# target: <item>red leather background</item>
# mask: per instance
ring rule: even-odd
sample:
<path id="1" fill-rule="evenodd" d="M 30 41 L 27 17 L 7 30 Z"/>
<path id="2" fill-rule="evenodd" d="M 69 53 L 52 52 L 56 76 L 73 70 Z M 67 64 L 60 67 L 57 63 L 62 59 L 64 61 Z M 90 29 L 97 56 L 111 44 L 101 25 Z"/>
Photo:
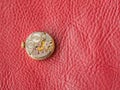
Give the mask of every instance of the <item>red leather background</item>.
<path id="1" fill-rule="evenodd" d="M 0 90 L 120 90 L 120 0 L 0 0 Z M 35 31 L 44 31 L 49 33 L 55 40 L 56 45 L 56 49 L 54 53 L 51 57 L 46 60 L 42 61 L 35 61 L 28 57 L 24 49 L 21 49 L 21 41 L 26 40 L 27 36 Z"/>

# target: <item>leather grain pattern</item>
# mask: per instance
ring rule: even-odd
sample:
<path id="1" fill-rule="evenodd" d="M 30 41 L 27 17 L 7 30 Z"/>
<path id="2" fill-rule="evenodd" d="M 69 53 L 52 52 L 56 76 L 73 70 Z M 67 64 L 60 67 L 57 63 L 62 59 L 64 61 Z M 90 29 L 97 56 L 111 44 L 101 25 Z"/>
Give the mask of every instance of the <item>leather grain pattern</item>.
<path id="1" fill-rule="evenodd" d="M 0 90 L 120 90 L 120 0 L 0 0 Z M 49 58 L 43 61 L 35 61 L 28 57 L 25 50 L 21 48 L 21 41 L 25 41 L 28 35 L 35 31 L 44 31 L 50 34 L 55 40 L 56 45 L 56 49 L 53 55 Z"/>

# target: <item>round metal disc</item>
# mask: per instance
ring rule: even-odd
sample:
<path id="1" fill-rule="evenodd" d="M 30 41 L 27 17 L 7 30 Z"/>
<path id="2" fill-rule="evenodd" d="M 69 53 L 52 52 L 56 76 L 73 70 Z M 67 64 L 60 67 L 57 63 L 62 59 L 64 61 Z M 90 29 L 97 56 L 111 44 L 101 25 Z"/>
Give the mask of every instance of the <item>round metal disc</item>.
<path id="1" fill-rule="evenodd" d="M 48 57 L 53 53 L 55 46 L 53 38 L 48 34 L 44 32 L 35 32 L 31 34 L 30 34 L 28 38 L 26 39 L 25 46 L 26 51 L 30 57 L 32 57 L 34 59 L 38 60 L 42 60 Z"/>

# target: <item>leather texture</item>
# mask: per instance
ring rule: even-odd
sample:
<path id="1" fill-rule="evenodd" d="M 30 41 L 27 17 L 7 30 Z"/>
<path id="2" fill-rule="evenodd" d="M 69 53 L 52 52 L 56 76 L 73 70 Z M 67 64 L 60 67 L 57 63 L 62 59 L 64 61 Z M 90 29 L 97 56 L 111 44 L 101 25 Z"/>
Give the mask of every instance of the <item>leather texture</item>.
<path id="1" fill-rule="evenodd" d="M 120 90 L 120 0 L 0 0 L 0 90 Z M 26 40 L 27 36 L 35 31 L 43 31 L 48 33 L 55 39 L 56 47 L 54 54 L 49 58 L 43 61 L 35 61 L 30 58 L 27 54 L 25 50 L 21 48 L 21 42 Z"/>

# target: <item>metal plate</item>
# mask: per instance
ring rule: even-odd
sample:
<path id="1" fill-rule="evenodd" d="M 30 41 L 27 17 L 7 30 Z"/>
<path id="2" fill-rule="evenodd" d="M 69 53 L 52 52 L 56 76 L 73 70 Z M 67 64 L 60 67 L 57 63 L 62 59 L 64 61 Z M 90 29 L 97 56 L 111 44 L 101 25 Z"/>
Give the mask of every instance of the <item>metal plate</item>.
<path id="1" fill-rule="evenodd" d="M 38 60 L 42 60 L 48 57 L 53 53 L 55 46 L 53 38 L 48 34 L 44 32 L 35 32 L 31 34 L 30 34 L 28 38 L 26 40 L 25 45 L 26 51 L 30 57 L 32 57 L 34 59 Z"/>

